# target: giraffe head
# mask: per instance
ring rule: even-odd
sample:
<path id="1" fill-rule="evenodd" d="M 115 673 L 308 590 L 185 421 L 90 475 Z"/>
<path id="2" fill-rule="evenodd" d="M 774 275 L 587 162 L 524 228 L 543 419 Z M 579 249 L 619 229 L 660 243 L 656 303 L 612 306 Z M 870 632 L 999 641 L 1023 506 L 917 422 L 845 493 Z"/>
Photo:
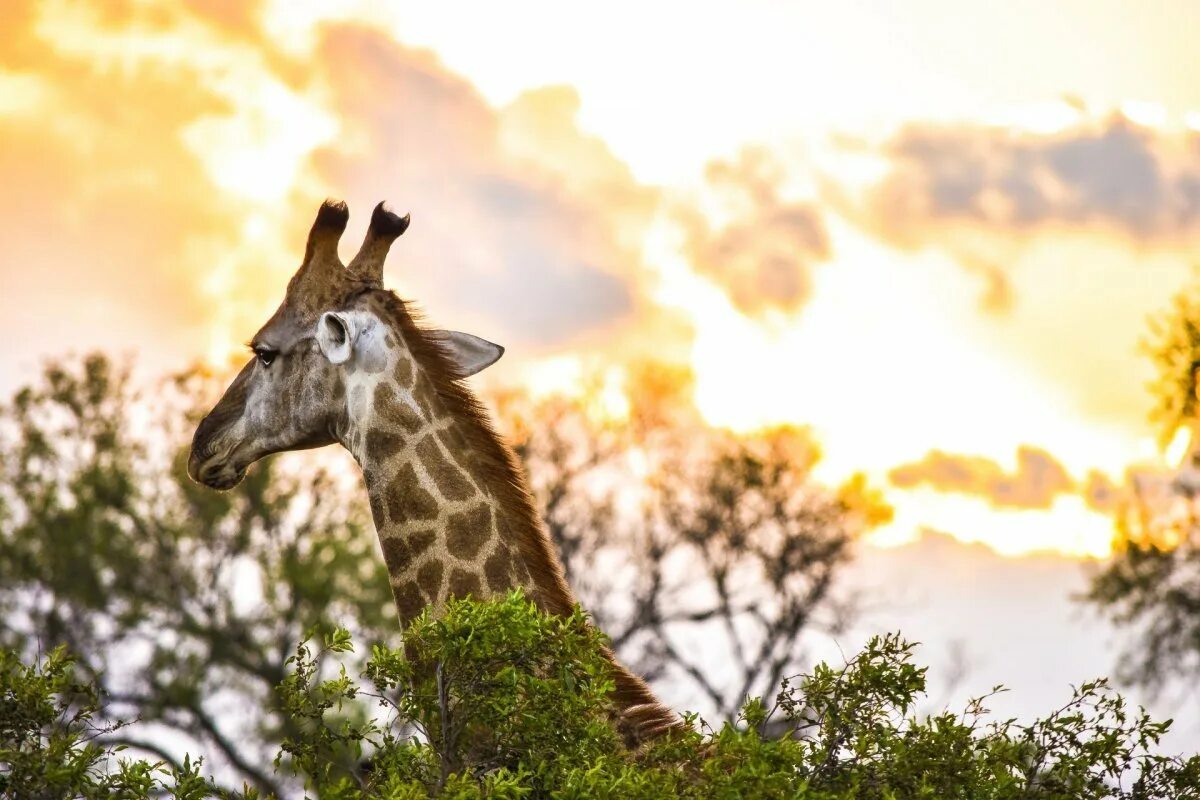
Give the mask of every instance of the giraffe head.
<path id="1" fill-rule="evenodd" d="M 410 218 L 395 215 L 380 203 L 374 211 L 363 246 L 347 267 L 338 258 L 337 245 L 349 219 L 346 204 L 327 201 L 321 206 L 309 235 L 303 262 L 289 283 L 283 303 L 249 343 L 254 354 L 195 432 L 188 467 L 190 477 L 213 488 L 229 489 L 239 482 L 250 465 L 262 457 L 282 451 L 313 448 L 341 441 L 349 423 L 346 396 L 347 376 L 359 371 L 380 372 L 406 346 L 403 338 L 370 311 L 372 295 L 386 293 L 382 286 L 383 263 L 392 242 L 406 230 Z M 478 337 L 456 332 L 438 332 L 438 340 L 463 378 L 497 361 L 504 349 Z"/>

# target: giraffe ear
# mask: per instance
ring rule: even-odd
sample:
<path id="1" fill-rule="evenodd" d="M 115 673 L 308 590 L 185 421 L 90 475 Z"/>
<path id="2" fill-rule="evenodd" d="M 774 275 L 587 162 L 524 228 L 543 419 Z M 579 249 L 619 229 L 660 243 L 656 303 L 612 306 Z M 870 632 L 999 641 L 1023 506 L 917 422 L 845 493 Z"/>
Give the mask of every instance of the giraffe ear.
<path id="1" fill-rule="evenodd" d="M 499 360 L 505 351 L 503 347 L 480 337 L 457 331 L 439 331 L 441 337 L 461 369 L 463 377 L 474 375 Z"/>
<path id="2" fill-rule="evenodd" d="M 336 312 L 325 312 L 317 322 L 316 339 L 321 350 L 332 364 L 342 364 L 350 359 L 357 334 L 357 322 L 349 315 Z"/>

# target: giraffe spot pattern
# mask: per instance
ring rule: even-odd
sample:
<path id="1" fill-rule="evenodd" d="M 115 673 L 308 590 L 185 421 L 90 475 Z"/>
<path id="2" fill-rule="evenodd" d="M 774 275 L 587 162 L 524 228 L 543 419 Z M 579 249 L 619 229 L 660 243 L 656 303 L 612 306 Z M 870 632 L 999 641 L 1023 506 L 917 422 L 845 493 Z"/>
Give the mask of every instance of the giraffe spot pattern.
<path id="1" fill-rule="evenodd" d="M 422 461 L 439 491 L 447 500 L 454 501 L 466 500 L 475 494 L 475 490 L 464 474 L 444 455 L 435 435 L 429 434 L 416 445 L 416 454 Z"/>
<path id="2" fill-rule="evenodd" d="M 368 496 L 371 514 L 376 522 L 377 529 L 385 523 L 383 499 L 378 492 L 370 492 Z"/>
<path id="3" fill-rule="evenodd" d="M 425 596 L 435 600 L 441 594 L 443 567 L 440 561 L 434 560 L 429 560 L 417 571 L 417 581 Z"/>
<path id="4" fill-rule="evenodd" d="M 514 544 L 510 549 L 508 543 L 513 541 L 510 525 L 504 514 L 500 513 L 496 516 L 498 534 L 501 547 L 509 548 L 509 552 L 511 563 L 513 586 L 528 586 L 532 585 L 532 579 L 524 559 L 520 554 L 518 546 Z"/>
<path id="5" fill-rule="evenodd" d="M 492 512 L 490 506 L 482 503 L 469 511 L 450 514 L 447 520 L 447 548 L 452 555 L 464 560 L 474 559 L 485 543 L 491 539 L 493 534 L 491 522 Z"/>
<path id="6" fill-rule="evenodd" d="M 451 573 L 449 579 L 449 595 L 464 598 L 471 595 L 478 599 L 482 597 L 479 577 L 461 568 L 455 568 Z"/>
<path id="7" fill-rule="evenodd" d="M 394 369 L 394 373 L 397 384 L 403 388 L 412 388 L 414 375 L 414 367 L 411 359 L 401 354 Z"/>
<path id="8" fill-rule="evenodd" d="M 451 456 L 461 469 L 471 475 L 471 467 L 466 460 L 466 453 L 467 447 L 462 435 L 456 430 L 452 428 L 447 428 L 438 432 L 438 436 L 444 448 Z"/>
<path id="9" fill-rule="evenodd" d="M 389 517 L 395 523 L 410 520 L 429 520 L 436 519 L 438 515 L 438 504 L 435 498 L 420 485 L 419 479 L 412 465 L 406 463 L 399 469 L 388 494 L 387 504 Z"/>
<path id="10" fill-rule="evenodd" d="M 381 545 L 392 579 L 393 594 L 402 620 L 412 619 L 429 603 L 443 603 L 449 596 L 482 598 L 517 585 L 528 585 L 529 575 L 518 548 L 506 541 L 507 521 L 489 502 L 474 502 L 488 488 L 478 480 L 467 442 L 452 420 L 445 418 L 434 383 L 419 370 L 394 331 L 387 331 L 384 342 L 392 352 L 389 374 L 382 379 L 353 379 L 343 385 L 339 378 L 322 382 L 321 394 L 346 397 L 358 444 L 365 470 L 378 476 L 385 489 L 371 498 L 372 512 L 380 523 L 381 536 Z"/>
<path id="11" fill-rule="evenodd" d="M 425 423 L 422 418 L 418 410 L 406 403 L 398 403 L 395 410 L 399 422 L 409 433 L 415 433 L 424 427 Z"/>
<path id="12" fill-rule="evenodd" d="M 421 556 L 436 539 L 436 534 L 433 529 L 425 528 L 411 533 L 408 537 L 408 542 L 414 558 Z"/>
<path id="13" fill-rule="evenodd" d="M 398 434 L 375 427 L 369 430 L 366 439 L 367 456 L 374 464 L 382 464 L 401 450 L 404 445 L 404 439 Z"/>
<path id="14" fill-rule="evenodd" d="M 390 536 L 381 539 L 380 543 L 386 563 L 390 572 L 394 574 L 398 571 L 407 568 L 412 559 L 412 552 L 401 536 Z"/>
<path id="15" fill-rule="evenodd" d="M 408 404 L 399 400 L 392 386 L 386 383 L 381 383 L 376 386 L 374 397 L 375 413 L 386 420 L 399 422 L 409 433 L 414 433 L 426 425 L 416 410 Z"/>
<path id="16" fill-rule="evenodd" d="M 504 543 L 500 543 L 495 552 L 485 561 L 484 572 L 489 588 L 493 593 L 501 593 L 513 586 L 512 573 L 513 564 L 509 549 Z"/>
<path id="17" fill-rule="evenodd" d="M 410 620 L 416 617 L 426 604 L 417 582 L 409 581 L 393 588 L 393 594 L 402 620 Z"/>

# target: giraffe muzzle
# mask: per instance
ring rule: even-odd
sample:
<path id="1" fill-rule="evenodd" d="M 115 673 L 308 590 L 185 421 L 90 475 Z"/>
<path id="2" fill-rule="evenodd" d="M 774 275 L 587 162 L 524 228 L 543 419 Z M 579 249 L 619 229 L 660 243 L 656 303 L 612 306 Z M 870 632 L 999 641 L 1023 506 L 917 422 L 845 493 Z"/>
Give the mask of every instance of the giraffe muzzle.
<path id="1" fill-rule="evenodd" d="M 213 489 L 224 490 L 230 489 L 237 485 L 245 476 L 245 467 L 239 467 L 230 459 L 221 455 L 200 458 L 194 449 L 189 456 L 187 468 L 188 475 L 194 481 Z"/>

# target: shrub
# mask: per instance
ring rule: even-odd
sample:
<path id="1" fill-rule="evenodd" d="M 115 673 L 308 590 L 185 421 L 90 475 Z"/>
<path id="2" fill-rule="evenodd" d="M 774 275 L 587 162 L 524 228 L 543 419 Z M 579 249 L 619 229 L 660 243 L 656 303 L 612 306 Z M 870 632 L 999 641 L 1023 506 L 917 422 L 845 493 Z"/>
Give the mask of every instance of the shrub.
<path id="1" fill-rule="evenodd" d="M 748 700 L 739 719 L 713 731 L 691 715 L 677 732 L 632 752 L 624 748 L 612 725 L 611 684 L 601 636 L 579 610 L 567 617 L 546 616 L 517 593 L 495 602 L 453 601 L 438 619 L 424 614 L 407 631 L 405 651 L 375 646 L 360 681 L 327 665 L 353 651 L 349 634 L 339 630 L 299 646 L 279 692 L 294 735 L 286 739 L 275 765 L 301 776 L 311 797 L 342 798 L 807 798 L 815 800 L 938 798 L 1013 800 L 1200 798 L 1200 759 L 1161 756 L 1153 751 L 1168 727 L 1131 708 L 1101 680 L 1082 684 L 1062 708 L 1030 724 L 990 719 L 983 697 L 961 711 L 918 718 L 912 710 L 925 690 L 925 670 L 912 662 L 914 646 L 896 635 L 877 637 L 840 669 L 824 665 L 787 682 L 774 703 Z M 57 650 L 31 668 L 6 655 L 0 725 L 0 795 L 16 797 L 201 797 L 217 793 L 199 778 L 199 765 L 190 761 L 182 772 L 143 762 L 121 761 L 88 742 L 88 713 L 95 695 L 72 681 L 69 658 Z M 374 700 L 381 713 L 369 718 L 361 712 L 363 698 Z"/>
<path id="2" fill-rule="evenodd" d="M 209 795 L 207 782 L 200 777 L 201 762 L 185 759 L 181 768 L 166 768 L 162 764 L 120 757 L 121 747 L 104 748 L 93 741 L 98 735 L 110 732 L 121 724 L 96 724 L 92 721 L 98 700 L 95 687 L 75 680 L 73 661 L 60 646 L 31 666 L 22 665 L 13 652 L 0 652 L 0 797 L 27 800 L 70 798 L 144 798 L 166 796 L 187 800 L 198 800 Z"/>
<path id="3" fill-rule="evenodd" d="M 407 631 L 407 653 L 376 647 L 365 672 L 368 688 L 359 688 L 343 674 L 322 682 L 313 672 L 316 657 L 305 645 L 294 659 L 296 670 L 282 688 L 290 708 L 306 720 L 304 738 L 284 745 L 321 797 L 588 798 L 880 798 L 1200 798 L 1200 757 L 1184 761 L 1151 752 L 1169 726 L 1132 709 L 1102 680 L 1082 684 L 1062 708 L 1028 725 L 1009 720 L 990 722 L 982 697 L 962 711 L 918 719 L 912 711 L 925 689 L 925 670 L 912 663 L 913 646 L 896 635 L 877 637 L 840 669 L 820 664 L 812 673 L 787 682 L 771 708 L 758 698 L 746 702 L 740 720 L 712 731 L 693 717 L 676 733 L 632 753 L 623 749 L 613 730 L 607 664 L 600 651 L 602 639 L 579 611 L 567 618 L 546 616 L 516 593 L 499 602 L 453 601 L 441 619 L 423 616 Z M 383 721 L 329 723 L 329 713 L 361 692 L 370 693 L 389 713 Z M 330 753 L 374 753 L 371 771 L 357 777 L 347 761 L 335 771 Z M 329 636 L 323 646 L 336 652 L 350 648 L 348 635 Z M 401 735 L 395 723 L 410 720 L 417 735 Z"/>

